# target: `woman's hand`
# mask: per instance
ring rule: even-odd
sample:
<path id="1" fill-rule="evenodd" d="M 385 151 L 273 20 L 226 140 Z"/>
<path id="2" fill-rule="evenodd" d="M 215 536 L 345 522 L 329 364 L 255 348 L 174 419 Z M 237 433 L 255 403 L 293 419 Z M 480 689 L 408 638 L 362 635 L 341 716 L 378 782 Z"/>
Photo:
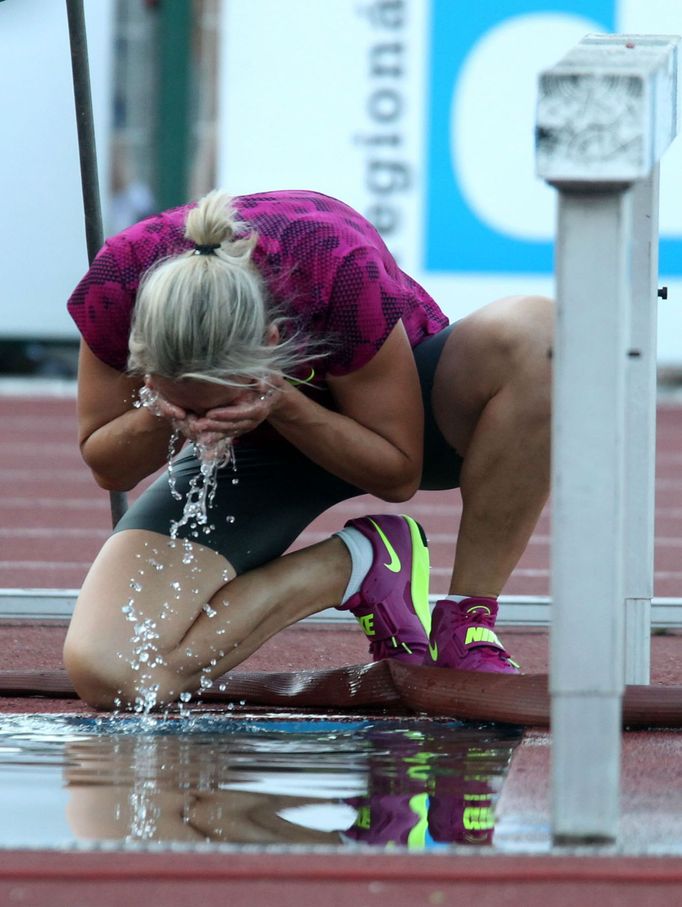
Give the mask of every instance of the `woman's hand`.
<path id="1" fill-rule="evenodd" d="M 149 375 L 146 380 L 144 388 L 140 395 L 141 402 L 150 412 L 171 422 L 173 427 L 194 443 L 208 444 L 209 438 L 213 444 L 220 438 L 232 439 L 252 431 L 268 418 L 272 410 L 279 406 L 286 384 L 281 375 L 271 375 L 267 382 L 256 382 L 242 392 L 234 403 L 209 409 L 200 415 L 185 409 L 165 399 Z"/>
<path id="2" fill-rule="evenodd" d="M 187 418 L 187 413 L 180 407 L 171 403 L 163 397 L 152 381 L 151 376 L 147 375 L 144 384 L 138 391 L 139 404 L 148 410 L 154 416 L 165 418 L 172 422 L 180 422 Z"/>
<path id="3" fill-rule="evenodd" d="M 271 376 L 267 383 L 261 382 L 254 384 L 251 392 L 246 399 L 242 397 L 239 402 L 226 406 L 217 407 L 209 410 L 201 417 L 189 416 L 191 430 L 200 434 L 209 433 L 234 438 L 252 431 L 269 418 L 271 412 L 281 404 L 286 385 L 282 376 Z"/>

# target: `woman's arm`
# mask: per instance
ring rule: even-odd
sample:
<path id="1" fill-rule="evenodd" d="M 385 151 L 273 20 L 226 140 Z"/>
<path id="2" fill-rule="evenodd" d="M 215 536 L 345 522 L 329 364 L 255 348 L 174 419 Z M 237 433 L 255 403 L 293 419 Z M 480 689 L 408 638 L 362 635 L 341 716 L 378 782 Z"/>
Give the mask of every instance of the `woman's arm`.
<path id="1" fill-rule="evenodd" d="M 340 409 L 339 413 L 328 410 L 289 385 L 280 394 L 270 413 L 269 421 L 278 432 L 314 461 L 332 473 L 385 500 L 400 501 L 409 499 L 417 489 L 421 478 L 423 447 L 423 411 L 419 381 L 413 354 L 403 326 L 400 321 L 373 359 L 358 371 L 345 376 L 328 378 L 328 383 Z"/>
<path id="2" fill-rule="evenodd" d="M 111 491 L 127 491 L 161 467 L 167 460 L 169 443 L 173 430 L 171 421 L 152 415 L 145 407 L 135 408 L 133 403 L 143 382 L 140 378 L 131 378 L 106 365 L 94 355 L 85 342 L 81 340 L 78 380 L 78 421 L 79 443 L 83 458 L 101 487 Z"/>

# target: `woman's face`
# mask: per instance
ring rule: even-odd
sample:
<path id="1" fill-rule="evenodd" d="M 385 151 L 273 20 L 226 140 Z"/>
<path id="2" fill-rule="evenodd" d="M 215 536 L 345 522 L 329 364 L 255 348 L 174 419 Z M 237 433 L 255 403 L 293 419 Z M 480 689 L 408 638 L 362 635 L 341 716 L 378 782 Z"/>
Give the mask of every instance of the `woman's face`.
<path id="1" fill-rule="evenodd" d="M 238 386 L 227 386 L 197 379 L 170 379 L 155 375 L 151 375 L 151 384 L 166 401 L 180 408 L 189 416 L 203 417 L 209 410 L 241 404 L 252 403 L 264 392 L 263 384 L 251 379 L 233 379 Z M 267 346 L 274 346 L 279 342 L 280 334 L 276 325 L 270 325 L 267 330 L 266 341 Z"/>
<path id="2" fill-rule="evenodd" d="M 187 415 L 193 415 L 201 418 L 210 410 L 254 401 L 259 392 L 254 381 L 245 381 L 242 386 L 232 387 L 198 379 L 183 379 L 175 380 L 152 375 L 151 380 L 152 385 L 166 401 L 184 410 Z"/>

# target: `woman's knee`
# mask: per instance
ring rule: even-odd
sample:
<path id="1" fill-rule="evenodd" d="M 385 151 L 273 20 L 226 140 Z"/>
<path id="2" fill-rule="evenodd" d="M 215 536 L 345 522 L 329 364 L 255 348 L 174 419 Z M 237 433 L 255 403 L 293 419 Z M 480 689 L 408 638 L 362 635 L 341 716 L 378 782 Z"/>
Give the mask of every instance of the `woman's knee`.
<path id="1" fill-rule="evenodd" d="M 90 640 L 67 634 L 63 652 L 64 666 L 78 696 L 94 708 L 105 710 L 120 708 L 132 709 L 139 705 L 163 706 L 174 702 L 184 690 L 181 675 L 176 671 L 171 670 L 163 658 L 150 665 L 134 657 L 126 658 L 123 653 L 112 653 L 110 649 L 104 651 Z"/>
<path id="2" fill-rule="evenodd" d="M 107 541 L 84 582 L 64 645 L 64 664 L 79 696 L 96 708 L 129 707 L 146 691 L 155 689 L 159 704 L 172 703 L 185 688 L 184 665 L 176 666 L 176 648 L 228 574 L 235 572 L 220 554 L 193 543 L 190 559 L 184 546 L 170 547 L 164 544 L 164 537 L 137 530 L 129 530 L 114 535 Z M 182 591 L 182 608 L 177 589 Z"/>
<path id="3" fill-rule="evenodd" d="M 119 695 L 118 690 L 121 679 L 107 657 L 103 658 L 102 653 L 95 651 L 95 647 L 86 640 L 80 639 L 68 632 L 63 649 L 63 658 L 64 666 L 78 696 L 94 708 L 108 709 L 115 707 L 115 701 Z"/>
<path id="4" fill-rule="evenodd" d="M 540 296 L 515 296 L 498 300 L 470 314 L 458 323 L 447 342 L 437 369 L 432 398 L 435 418 L 442 433 L 452 446 L 464 455 L 482 416 L 491 401 L 496 400 L 496 413 L 502 409 L 520 423 L 545 427 L 549 425 L 551 401 L 551 366 L 554 307 L 550 299 Z"/>
<path id="5" fill-rule="evenodd" d="M 466 409 L 475 412 L 503 388 L 508 386 L 521 387 L 525 385 L 548 389 L 551 367 L 554 309 L 552 300 L 539 296 L 515 296 L 498 300 L 470 314 L 459 322 L 446 345 L 436 376 L 436 394 L 440 396 L 452 396 Z"/>
<path id="6" fill-rule="evenodd" d="M 512 322 L 512 332 L 519 342 L 525 341 L 530 351 L 538 354 L 544 363 L 550 362 L 554 331 L 555 311 L 554 301 L 548 297 L 538 296 L 522 296 L 516 298 L 512 306 L 511 318 Z"/>
<path id="7" fill-rule="evenodd" d="M 546 364 L 550 360 L 554 325 L 554 302 L 546 297 L 529 295 L 508 297 L 492 303 L 473 313 L 463 320 L 462 324 L 472 345 L 490 356 L 501 360 L 537 358 Z"/>

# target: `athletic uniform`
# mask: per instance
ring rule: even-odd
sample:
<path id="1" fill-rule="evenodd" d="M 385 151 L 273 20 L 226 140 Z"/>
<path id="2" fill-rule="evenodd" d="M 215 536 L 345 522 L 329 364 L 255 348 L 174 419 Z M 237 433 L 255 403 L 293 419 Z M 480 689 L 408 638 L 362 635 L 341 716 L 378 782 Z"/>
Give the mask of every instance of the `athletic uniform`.
<path id="1" fill-rule="evenodd" d="M 281 191 L 233 198 L 238 217 L 259 237 L 251 258 L 264 279 L 272 303 L 289 318 L 299 335 L 329 341 L 324 354 L 315 350 L 293 375 L 304 392 L 323 405 L 334 408 L 325 378 L 355 372 L 374 357 L 399 319 L 403 323 L 418 364 L 425 410 L 425 444 L 422 488 L 456 488 L 461 460 L 438 432 L 431 410 L 431 392 L 436 365 L 449 331 L 447 318 L 424 289 L 398 267 L 375 228 L 353 209 L 330 197 L 307 191 Z M 209 514 L 210 534 L 184 525 L 177 535 L 192 538 L 222 553 L 240 574 L 282 554 L 309 523 L 327 507 L 364 492 L 321 469 L 265 424 L 236 441 L 236 474 L 227 466 Z M 125 372 L 133 307 L 141 276 L 158 260 L 193 249 L 193 243 L 184 237 L 184 223 L 191 204 L 151 217 L 108 240 L 68 301 L 68 309 L 89 348 L 103 363 Z M 179 520 L 184 504 L 171 496 L 164 474 L 131 507 L 115 529 L 142 528 L 168 534 L 171 520 Z M 191 445 L 175 459 L 177 490 L 184 496 L 199 467 Z"/>

